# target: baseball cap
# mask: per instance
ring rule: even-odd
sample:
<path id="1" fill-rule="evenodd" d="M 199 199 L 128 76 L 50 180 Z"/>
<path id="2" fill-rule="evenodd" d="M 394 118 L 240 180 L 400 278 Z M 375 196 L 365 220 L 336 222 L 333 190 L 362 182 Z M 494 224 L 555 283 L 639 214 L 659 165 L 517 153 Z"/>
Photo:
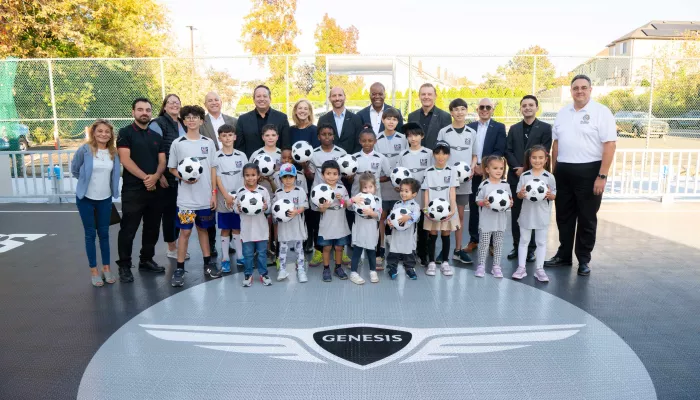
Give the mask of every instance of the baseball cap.
<path id="1" fill-rule="evenodd" d="M 279 176 L 280 178 L 284 176 L 292 176 L 296 177 L 297 173 L 296 167 L 292 164 L 288 163 L 280 165 Z"/>
<path id="2" fill-rule="evenodd" d="M 445 141 L 441 140 L 439 141 L 437 141 L 435 145 L 433 150 L 437 150 L 439 148 L 444 148 L 448 150 L 449 152 L 450 147 L 449 143 Z"/>

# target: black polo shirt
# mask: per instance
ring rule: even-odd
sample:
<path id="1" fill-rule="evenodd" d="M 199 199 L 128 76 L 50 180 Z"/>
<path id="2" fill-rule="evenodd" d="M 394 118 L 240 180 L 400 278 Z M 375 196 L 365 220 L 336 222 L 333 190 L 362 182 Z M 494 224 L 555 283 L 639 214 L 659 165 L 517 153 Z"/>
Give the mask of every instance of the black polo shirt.
<path id="1" fill-rule="evenodd" d="M 257 123 L 258 129 L 258 133 L 262 135 L 262 128 L 266 125 L 267 125 L 268 118 L 270 114 L 270 109 L 268 109 L 264 117 L 262 117 L 258 111 L 255 112 Z"/>
<path id="2" fill-rule="evenodd" d="M 130 158 L 143 172 L 150 175 L 156 173 L 158 166 L 159 153 L 165 153 L 165 145 L 162 136 L 147 128 L 143 129 L 133 123 L 119 130 L 117 141 L 117 147 L 130 149 Z M 123 181 L 122 190 L 146 190 L 142 180 L 133 175 L 124 167 L 122 178 L 123 176 Z"/>
<path id="3" fill-rule="evenodd" d="M 529 139 L 530 133 L 534 124 L 534 120 L 533 123 L 529 125 L 523 120 L 523 126 L 524 142 L 527 146 L 527 143 Z"/>
<path id="4" fill-rule="evenodd" d="M 426 135 L 433 116 L 434 106 L 433 106 L 426 116 L 422 108 L 419 111 L 419 123 L 421 126 Z"/>

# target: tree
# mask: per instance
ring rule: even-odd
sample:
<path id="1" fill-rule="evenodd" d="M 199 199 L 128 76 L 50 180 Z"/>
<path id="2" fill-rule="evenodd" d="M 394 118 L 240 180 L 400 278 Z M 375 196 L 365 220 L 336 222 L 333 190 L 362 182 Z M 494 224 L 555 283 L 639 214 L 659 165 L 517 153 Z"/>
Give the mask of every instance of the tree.
<path id="1" fill-rule="evenodd" d="M 549 58 L 547 50 L 536 45 L 517 52 L 515 56 L 506 64 L 497 68 L 495 75 L 491 74 L 484 75 L 485 81 L 481 86 L 485 88 L 491 87 L 508 88 L 512 90 L 520 90 L 528 93 L 532 92 L 533 80 L 533 70 L 535 78 L 535 91 L 545 90 L 554 87 L 556 82 L 556 70 Z M 535 57 L 537 60 L 535 65 Z"/>

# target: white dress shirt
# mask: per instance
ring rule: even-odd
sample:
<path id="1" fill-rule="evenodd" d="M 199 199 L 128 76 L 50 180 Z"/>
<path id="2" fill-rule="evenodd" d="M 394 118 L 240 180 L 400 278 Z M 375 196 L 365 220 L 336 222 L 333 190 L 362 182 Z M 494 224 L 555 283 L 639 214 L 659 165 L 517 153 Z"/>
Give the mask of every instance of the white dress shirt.
<path id="1" fill-rule="evenodd" d="M 372 126 L 374 132 L 377 137 L 379 136 L 380 128 L 382 122 L 383 108 L 381 111 L 377 112 L 374 108 L 375 107 L 370 106 L 369 113 Z"/>
<path id="2" fill-rule="evenodd" d="M 338 136 L 340 138 L 346 113 L 346 109 L 344 108 L 342 112 L 338 115 L 334 110 L 331 111 L 333 114 L 334 119 Z"/>
<path id="3" fill-rule="evenodd" d="M 218 143 L 218 148 L 223 148 L 222 144 L 218 139 L 218 130 L 221 126 L 225 124 L 224 118 L 223 117 L 223 113 L 220 113 L 218 118 L 214 118 L 213 114 L 209 114 L 209 117 L 212 124 L 213 128 L 214 135 Z"/>
<path id="4" fill-rule="evenodd" d="M 489 124 L 490 124 L 490 119 L 484 123 L 480 121 L 477 122 L 477 134 L 476 138 L 475 149 L 477 156 L 477 164 L 480 165 L 483 158 L 483 152 L 485 139 Z"/>

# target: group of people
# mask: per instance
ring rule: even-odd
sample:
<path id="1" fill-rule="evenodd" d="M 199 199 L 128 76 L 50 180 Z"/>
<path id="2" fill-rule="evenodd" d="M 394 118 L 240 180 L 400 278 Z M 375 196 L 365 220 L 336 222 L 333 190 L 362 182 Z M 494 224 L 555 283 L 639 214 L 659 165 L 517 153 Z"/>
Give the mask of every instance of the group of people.
<path id="1" fill-rule="evenodd" d="M 507 220 L 506 213 L 491 210 L 489 200 L 493 191 L 509 193 L 513 249 L 506 258 L 518 260 L 513 279 L 527 277 L 526 263 L 535 262 L 534 276 L 538 281 L 549 281 L 543 267 L 571 266 L 574 243 L 579 275 L 589 275 L 597 221 L 596 216 L 615 149 L 616 133 L 613 115 L 607 108 L 591 99 L 591 80 L 582 74 L 571 81 L 572 104 L 561 109 L 553 126 L 537 119 L 538 98 L 528 94 L 519 102 L 523 120 L 511 126 L 506 136 L 505 125 L 492 119 L 495 105 L 489 98 L 478 103 L 478 121 L 467 123 L 468 103 L 460 98 L 450 101 L 448 113 L 435 106 L 437 91 L 429 82 L 419 88 L 421 107 L 408 115 L 405 124 L 401 112 L 385 103 L 385 86 L 377 82 L 370 87 L 370 105 L 356 114 L 345 108 L 345 93 L 341 87 L 331 88 L 328 99 L 333 108 L 314 124 L 312 103 L 302 99 L 294 105 L 291 128 L 286 114 L 270 108 L 271 91 L 262 84 L 253 90 L 255 109 L 236 118 L 221 113 L 221 99 L 214 91 L 206 95 L 203 108 L 196 105 L 183 106 L 177 94 L 166 95 L 158 118 L 152 119 L 152 103 L 141 97 L 132 103 L 133 123 L 116 133 L 108 121 L 98 120 L 90 127 L 88 141 L 76 152 L 71 169 L 78 182 L 75 199 L 85 229 L 86 249 L 93 286 L 116 282 L 117 276 L 110 268 L 109 229 L 113 198 L 119 198 L 120 169 L 122 165 L 122 213 L 118 241 L 118 280 L 132 283 L 132 250 L 135 234 L 143 221 L 139 270 L 162 273 L 166 270 L 153 260 L 161 226 L 169 257 L 178 260 L 170 284 L 184 286 L 188 243 L 193 229 L 197 229 L 205 276 L 215 279 L 232 270 L 231 251 L 237 256 L 234 263 L 244 271 L 243 286 L 251 286 L 256 265 L 263 285 L 272 284 L 267 267 L 276 264 L 278 282 L 288 278 L 287 259 L 289 250 L 296 252 L 296 277 L 301 282 L 307 281 L 307 266 L 323 266 L 322 279 L 330 282 L 333 276 L 359 284 L 365 283 L 359 268 L 364 253 L 370 282 L 379 282 L 378 272 L 386 268 L 389 278 L 396 279 L 400 261 L 408 278 L 417 279 L 416 267 L 424 267 L 425 275 L 453 275 L 453 263 L 473 264 L 470 254 L 478 249 L 475 276 L 484 277 L 488 252 L 493 256 L 492 276 L 502 278 L 501 255 Z M 560 245 L 556 255 L 545 263 L 547 236 L 552 206 L 555 202 Z M 196 158 L 204 169 L 197 181 L 182 180 L 177 168 L 181 160 Z M 534 178 L 547 183 L 546 199 L 535 202 L 526 199 L 525 187 Z M 448 218 L 433 221 L 427 212 L 428 203 L 440 197 L 450 203 Z M 333 200 L 319 205 L 309 201 L 310 190 L 323 182 L 333 191 Z M 315 147 L 309 162 L 294 162 L 292 145 L 303 140 Z M 263 213 L 249 215 L 242 208 L 243 198 L 257 192 L 263 200 Z M 283 198 L 293 205 L 283 221 L 271 218 L 272 205 Z M 275 161 L 275 174 L 264 177 L 254 159 L 264 154 Z M 357 163 L 355 174 L 342 174 L 338 158 L 350 154 Z M 389 180 L 394 167 L 406 167 L 412 175 L 395 186 Z M 467 181 L 458 179 L 457 162 L 467 163 L 473 174 Z M 102 267 L 97 266 L 95 239 L 99 237 Z M 398 219 L 387 218 L 394 209 L 404 212 Z M 441 236 L 441 253 L 436 256 L 437 236 Z M 457 244 L 450 254 L 452 231 Z M 350 265 L 349 276 L 342 266 Z M 312 251 L 309 262 L 304 255 Z"/>

